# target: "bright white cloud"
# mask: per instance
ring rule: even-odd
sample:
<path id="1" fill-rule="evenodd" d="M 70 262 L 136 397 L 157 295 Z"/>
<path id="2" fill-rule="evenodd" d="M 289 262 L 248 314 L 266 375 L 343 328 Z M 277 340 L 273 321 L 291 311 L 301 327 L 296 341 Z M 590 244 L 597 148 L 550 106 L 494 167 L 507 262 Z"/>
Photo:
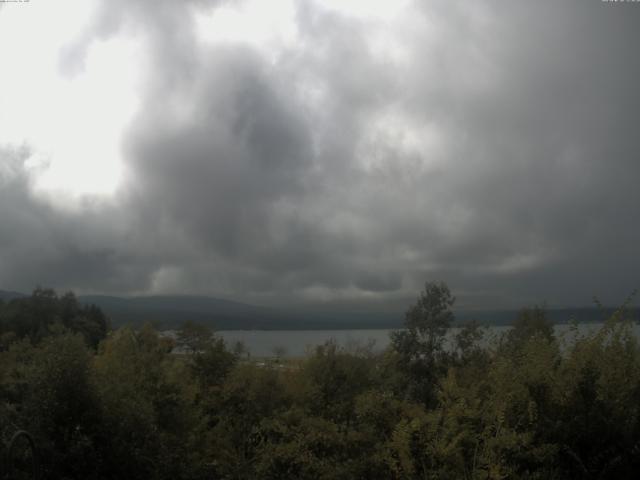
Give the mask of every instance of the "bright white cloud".
<path id="1" fill-rule="evenodd" d="M 392 107 L 383 110 L 371 118 L 359 143 L 356 155 L 361 167 L 366 171 L 390 168 L 408 169 L 409 172 L 422 171 L 437 165 L 447 152 L 447 138 L 442 128 L 435 124 L 418 121 L 399 108 Z"/>
<path id="2" fill-rule="evenodd" d="M 0 13 L 0 62 L 3 66 L 2 88 L 0 94 L 0 144 L 28 147 L 32 155 L 28 162 L 36 190 L 59 201 L 87 194 L 108 194 L 114 191 L 120 181 L 122 165 L 120 146 L 122 136 L 137 107 L 136 85 L 139 74 L 139 46 L 134 40 L 117 37 L 106 41 L 95 41 L 87 48 L 84 69 L 70 78 L 60 68 L 60 55 L 65 46 L 81 36 L 91 18 L 95 2 L 68 0 L 57 2 L 36 2 L 3 9 Z"/>
<path id="3" fill-rule="evenodd" d="M 82 69 L 70 76 L 61 70 L 61 56 L 67 47 L 83 37 L 98 4 L 97 0 L 60 0 L 55 2 L 38 2 L 5 6 L 0 13 L 0 62 L 3 66 L 2 87 L 0 91 L 0 145 L 26 146 L 32 154 L 27 163 L 36 191 L 60 203 L 72 204 L 76 198 L 85 195 L 108 195 L 114 192 L 121 180 L 123 165 L 121 149 L 122 138 L 138 107 L 139 99 L 137 88 L 142 73 L 141 46 L 133 37 L 114 36 L 87 45 Z M 237 43 L 251 45 L 273 62 L 288 48 L 296 48 L 298 37 L 295 0 L 246 1 L 217 5 L 204 15 L 200 9 L 194 19 L 198 36 L 205 43 Z M 394 37 L 390 22 L 407 9 L 408 1 L 312 0 L 314 7 L 378 24 L 371 36 L 371 48 L 385 58 L 399 62 L 407 60 L 404 46 Z"/>
<path id="4" fill-rule="evenodd" d="M 406 9 L 411 2 L 407 0 L 398 0 L 394 1 L 384 0 L 316 0 L 316 4 L 327 9 L 335 11 L 338 13 L 359 18 L 377 20 L 388 20 L 392 19 Z"/>
<path id="5" fill-rule="evenodd" d="M 258 49 L 264 54 L 271 56 L 273 60 L 283 47 L 293 45 L 297 38 L 297 26 L 295 18 L 295 5 L 293 0 L 272 0 L 267 2 L 258 0 L 249 0 L 245 1 L 230 3 L 214 7 L 209 11 L 203 14 L 199 12 L 195 17 L 196 32 L 202 41 L 213 44 L 220 43 L 246 44 Z"/>

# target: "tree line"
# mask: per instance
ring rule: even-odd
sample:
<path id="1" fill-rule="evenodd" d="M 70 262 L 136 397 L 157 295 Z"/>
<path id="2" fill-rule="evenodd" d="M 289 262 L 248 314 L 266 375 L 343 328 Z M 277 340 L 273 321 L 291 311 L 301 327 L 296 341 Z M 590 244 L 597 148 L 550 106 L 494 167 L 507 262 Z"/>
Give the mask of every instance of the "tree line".
<path id="1" fill-rule="evenodd" d="M 491 479 L 634 478 L 640 468 L 640 349 L 624 307 L 614 313 L 598 330 L 583 333 L 575 326 L 566 337 L 557 337 L 542 308 L 523 309 L 511 330 L 493 341 L 482 340 L 487 331 L 473 323 L 456 330 L 451 346 L 444 342 L 455 324 L 452 309 L 455 300 L 445 283 L 428 283 L 405 315 L 405 328 L 392 333 L 390 346 L 380 353 L 368 347 L 345 348 L 328 341 L 302 359 L 254 362 L 239 348 L 232 348 L 207 328 L 187 322 L 173 340 L 150 327 L 110 329 L 107 318 L 98 308 L 79 304 L 74 294 L 57 295 L 53 290 L 38 289 L 29 297 L 0 303 L 0 430 L 4 437 L 17 428 L 29 430 L 37 442 L 44 479 Z"/>

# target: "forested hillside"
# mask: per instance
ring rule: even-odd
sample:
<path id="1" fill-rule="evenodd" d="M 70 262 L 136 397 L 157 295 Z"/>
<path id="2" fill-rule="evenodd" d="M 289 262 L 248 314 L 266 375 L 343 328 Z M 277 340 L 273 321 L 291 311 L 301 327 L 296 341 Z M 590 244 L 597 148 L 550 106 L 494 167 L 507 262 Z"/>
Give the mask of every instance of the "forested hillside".
<path id="1" fill-rule="evenodd" d="M 407 310 L 404 329 L 392 333 L 391 346 L 380 354 L 365 348 L 343 349 L 329 342 L 305 358 L 286 361 L 277 358 L 255 361 L 238 349 L 229 347 L 206 327 L 187 323 L 174 341 L 161 336 L 149 325 L 136 329 L 126 327 L 111 331 L 100 309 L 80 305 L 72 294 L 60 296 L 49 290 L 37 290 L 32 296 L 0 303 L 0 426 L 4 439 L 18 428 L 30 431 L 38 446 L 44 479 L 488 479 L 635 478 L 640 468 L 640 349 L 623 307 L 610 317 L 599 331 L 557 339 L 543 308 L 523 309 L 511 331 L 485 348 L 483 329 L 472 323 L 457 333 L 454 350 L 444 349 L 443 338 L 455 321 L 452 311 L 454 300 L 446 284 L 428 282 L 416 303 Z"/>

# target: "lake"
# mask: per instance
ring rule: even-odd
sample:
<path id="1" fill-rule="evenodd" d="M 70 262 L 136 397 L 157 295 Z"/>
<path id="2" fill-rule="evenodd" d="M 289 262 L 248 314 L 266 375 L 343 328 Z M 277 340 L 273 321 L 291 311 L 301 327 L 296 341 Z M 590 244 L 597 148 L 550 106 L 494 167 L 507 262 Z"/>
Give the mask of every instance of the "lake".
<path id="1" fill-rule="evenodd" d="M 391 329 L 362 329 L 360 330 L 224 330 L 215 332 L 224 338 L 228 346 L 232 347 L 238 341 L 242 342 L 250 354 L 255 357 L 267 357 L 274 356 L 275 349 L 283 349 L 284 355 L 291 357 L 303 356 L 313 348 L 333 339 L 338 345 L 346 347 L 364 346 L 371 342 L 375 351 L 380 351 L 387 347 L 390 341 L 389 336 Z M 489 326 L 483 343 L 488 343 L 511 328 L 507 326 Z M 579 332 L 584 333 L 598 329 L 603 324 L 591 323 L 583 323 L 578 325 Z M 566 334 L 572 327 L 568 324 L 559 324 L 554 327 L 557 337 Z M 640 336 L 640 326 L 634 325 L 635 334 Z M 458 329 L 452 328 L 449 337 L 454 336 Z"/>

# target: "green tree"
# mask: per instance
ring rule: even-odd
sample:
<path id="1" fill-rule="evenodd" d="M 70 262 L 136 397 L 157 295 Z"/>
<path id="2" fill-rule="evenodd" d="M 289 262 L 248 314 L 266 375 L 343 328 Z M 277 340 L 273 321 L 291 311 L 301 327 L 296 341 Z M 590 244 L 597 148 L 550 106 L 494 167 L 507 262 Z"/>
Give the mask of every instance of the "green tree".
<path id="1" fill-rule="evenodd" d="M 420 294 L 415 304 L 408 309 L 405 318 L 405 329 L 391 333 L 391 346 L 395 355 L 389 359 L 394 363 L 393 368 L 399 370 L 405 377 L 406 389 L 413 398 L 432 406 L 436 400 L 436 388 L 438 381 L 438 377 L 442 375 L 446 369 L 448 355 L 444 350 L 444 344 L 445 336 L 454 319 L 452 310 L 455 300 L 446 284 L 442 282 L 426 282 L 424 289 Z"/>
<path id="2" fill-rule="evenodd" d="M 238 359 L 238 355 L 234 352 L 229 351 L 224 340 L 220 337 L 212 336 L 207 344 L 200 344 L 199 350 L 191 355 L 187 362 L 188 365 L 205 394 L 210 394 L 209 389 L 221 385 L 237 363 Z"/>
<path id="3" fill-rule="evenodd" d="M 530 308 L 525 308 L 520 311 L 513 325 L 513 329 L 508 332 L 507 341 L 515 346 L 516 348 L 524 344 L 528 340 L 534 336 L 540 336 L 550 341 L 555 338 L 554 333 L 553 324 L 548 318 L 545 307 L 536 305 Z"/>
<path id="4" fill-rule="evenodd" d="M 305 406 L 312 415 L 322 416 L 347 425 L 353 420 L 355 401 L 356 397 L 372 385 L 371 372 L 371 359 L 346 352 L 337 345 L 335 341 L 329 341 L 315 348 L 315 353 L 304 362 L 299 373 L 299 379 L 302 384 L 302 400 Z"/>
<path id="5" fill-rule="evenodd" d="M 101 461 L 97 440 L 101 424 L 101 416 L 98 399 L 90 376 L 91 356 L 80 334 L 64 334 L 46 338 L 40 345 L 31 350 L 33 357 L 23 379 L 26 387 L 25 395 L 18 407 L 21 412 L 20 425 L 34 434 L 45 468 L 47 478 L 97 478 L 87 476 Z"/>
<path id="6" fill-rule="evenodd" d="M 177 345 L 188 353 L 196 353 L 202 351 L 210 345 L 213 339 L 214 334 L 210 327 L 188 320 L 183 323 L 177 334 Z"/>
<path id="7" fill-rule="evenodd" d="M 113 478 L 179 478 L 185 461 L 191 458 L 195 445 L 191 440 L 190 434 L 198 423 L 198 417 L 185 381 L 189 374 L 185 366 L 172 356 L 166 342 L 148 324 L 138 331 L 126 327 L 115 332 L 102 344 L 94 363 L 94 377 L 104 413 L 103 449 L 108 459 L 106 476 Z"/>
<path id="8" fill-rule="evenodd" d="M 262 441 L 260 426 L 262 422 L 287 409 L 291 404 L 290 399 L 280 378 L 280 372 L 267 366 L 261 368 L 250 364 L 242 364 L 233 369 L 220 387 L 209 397 L 202 402 L 206 423 L 202 428 L 201 440 L 207 447 L 207 463 L 216 465 L 215 473 L 222 478 L 247 479 L 258 478 L 254 468 Z"/>
<path id="9" fill-rule="evenodd" d="M 482 362 L 486 361 L 486 352 L 479 343 L 484 339 L 485 329 L 475 321 L 471 321 L 461 327 L 454 337 L 454 345 L 457 358 L 460 363 L 465 364 L 472 362 Z"/>
<path id="10" fill-rule="evenodd" d="M 54 290 L 37 287 L 29 297 L 13 299 L 0 309 L 0 334 L 2 334 L 2 343 L 6 343 L 8 338 L 20 339 L 27 338 L 34 344 L 48 336 L 65 330 L 82 334 L 87 344 L 95 348 L 101 340 L 105 338 L 109 328 L 109 323 L 107 318 L 99 308 L 93 305 L 81 305 L 74 294 L 70 292 L 59 297 Z"/>
<path id="11" fill-rule="evenodd" d="M 420 294 L 415 304 L 408 309 L 405 318 L 405 327 L 419 338 L 420 343 L 424 344 L 426 353 L 434 355 L 441 350 L 445 335 L 454 320 L 452 309 L 456 299 L 452 295 L 448 286 L 443 282 L 426 282 L 424 289 Z"/>

